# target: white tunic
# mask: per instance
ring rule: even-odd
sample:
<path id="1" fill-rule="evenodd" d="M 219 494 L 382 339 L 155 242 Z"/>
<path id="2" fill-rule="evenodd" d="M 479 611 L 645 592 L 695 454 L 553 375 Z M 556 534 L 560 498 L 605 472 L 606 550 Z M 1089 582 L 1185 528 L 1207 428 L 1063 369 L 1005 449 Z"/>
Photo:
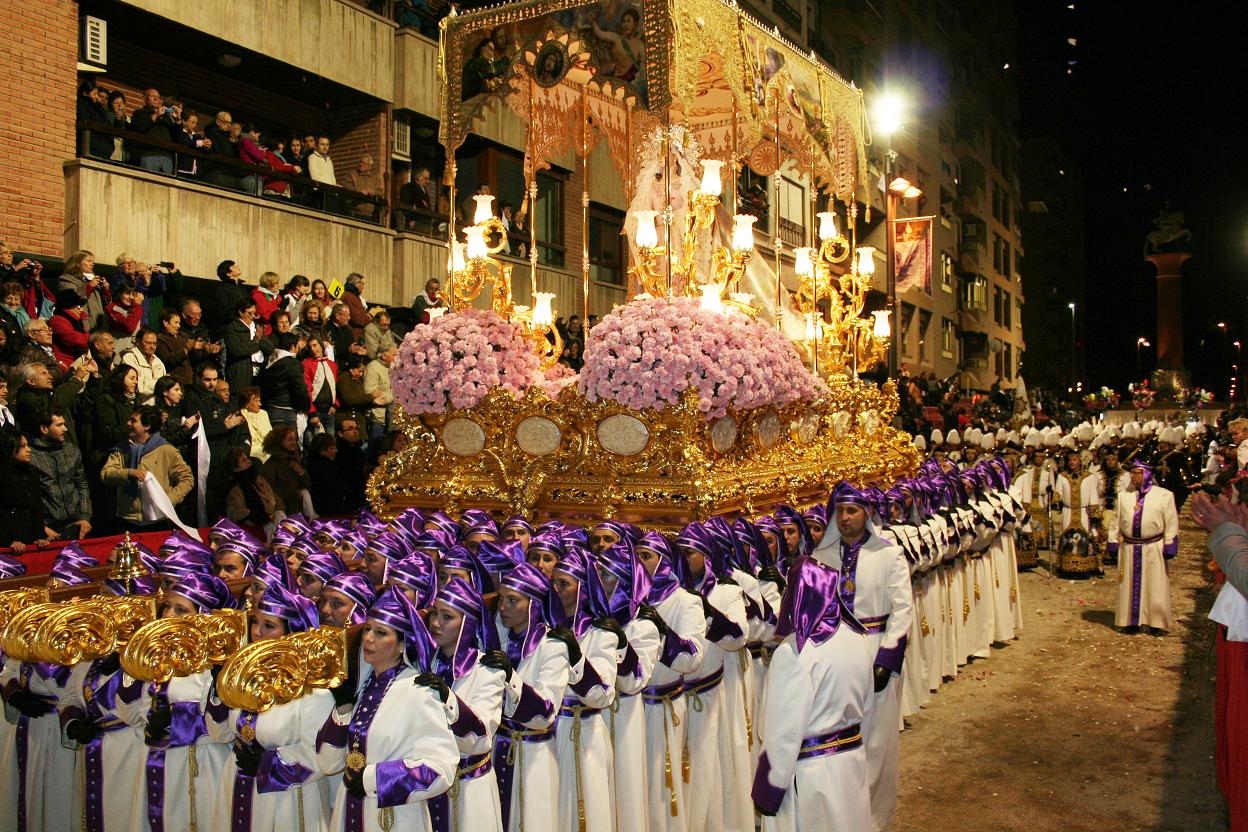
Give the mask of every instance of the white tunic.
<path id="1" fill-rule="evenodd" d="M 1124 493 L 1118 508 L 1119 573 L 1118 598 L 1115 626 L 1146 626 L 1168 630 L 1172 624 L 1169 583 L 1165 554 L 1177 554 L 1178 540 L 1178 519 L 1172 492 L 1154 484 L 1143 496 L 1142 502 L 1135 492 Z M 1136 544 L 1131 541 L 1150 541 Z"/>
<path id="2" fill-rule="evenodd" d="M 661 641 L 658 630 L 652 622 L 642 619 L 633 619 L 624 626 L 629 646 L 616 680 L 617 701 L 610 719 L 611 736 L 614 755 L 614 788 L 618 829 L 648 831 L 647 770 L 646 729 L 643 698 L 640 694 L 648 685 L 661 650 Z"/>
<path id="3" fill-rule="evenodd" d="M 572 671 L 557 725 L 555 744 L 560 773 L 558 830 L 574 830 L 580 828 L 579 819 L 583 811 L 585 832 L 614 832 L 613 761 L 606 712 L 614 703 L 619 650 L 616 634 L 590 626 L 578 639 L 583 659 Z"/>
<path id="4" fill-rule="evenodd" d="M 386 828 L 406 832 L 428 832 L 430 825 L 425 800 L 448 791 L 454 779 L 459 760 L 455 739 L 448 725 L 448 711 L 434 690 L 411 681 L 417 674 L 411 667 L 404 667 L 390 685 L 379 705 L 368 732 L 365 745 L 366 764 L 362 776 L 365 795 L 362 809 L 363 829 L 367 832 L 382 832 L 383 819 L 387 821 Z M 378 807 L 378 764 L 388 764 L 388 770 L 400 765 L 409 771 L 419 771 L 428 776 L 403 795 L 403 801 L 388 807 Z M 344 770 L 348 748 L 320 742 L 316 760 L 324 773 L 333 774 Z M 337 791 L 330 828 L 339 832 L 346 829 L 348 813 L 346 788 Z M 350 724 L 351 714 L 334 711 L 329 720 L 336 726 L 345 727 Z"/>
<path id="5" fill-rule="evenodd" d="M 255 741 L 265 749 L 257 775 L 250 784 L 252 832 L 283 832 L 302 829 L 310 832 L 328 829 L 331 801 L 328 785 L 316 761 L 315 742 L 317 734 L 335 706 L 328 690 L 316 690 L 295 701 L 273 707 L 268 711 L 254 716 Z M 214 832 L 231 832 L 234 813 L 244 807 L 235 805 L 237 765 L 232 752 L 225 760 L 210 829 Z M 214 741 L 229 745 L 235 741 L 240 710 L 227 710 L 218 704 L 207 709 L 207 728 Z"/>
<path id="6" fill-rule="evenodd" d="M 54 708 L 49 715 L 33 718 L 22 717 L 17 710 L 5 704 L 5 717 L 13 726 L 12 755 L 3 766 L 11 772 L 0 784 L 12 787 L 0 794 L 0 819 L 14 824 L 7 828 L 17 829 L 19 786 L 17 775 L 17 735 L 24 730 L 26 734 L 25 796 L 26 812 L 26 829 L 30 831 L 77 829 L 81 818 L 71 798 L 77 777 L 77 753 L 61 744 L 64 739 L 56 708 L 64 693 L 70 677 L 69 669 L 57 667 L 49 678 L 44 678 L 32 664 L 6 660 L 1 683 L 8 687 L 22 684 L 31 693 L 43 697 Z"/>
<path id="7" fill-rule="evenodd" d="M 502 825 L 500 801 L 496 775 L 491 764 L 489 772 L 469 779 L 463 778 L 463 770 L 469 762 L 468 758 L 479 759 L 481 755 L 492 754 L 495 736 L 501 720 L 506 675 L 501 671 L 486 667 L 478 661 L 469 672 L 456 679 L 451 687 L 453 695 L 448 704 L 453 710 L 449 717 L 460 756 L 460 774 L 456 788 L 451 789 L 447 801 L 451 819 L 458 817 L 458 830 L 500 830 Z M 448 819 L 447 828 L 455 832 L 455 824 Z"/>
<path id="8" fill-rule="evenodd" d="M 763 832 L 869 832 L 873 826 L 868 784 L 867 753 L 865 747 L 798 760 L 803 740 L 862 724 L 869 714 L 872 697 L 872 669 L 874 653 L 864 636 L 842 624 L 833 636 L 820 645 L 809 640 L 799 654 L 792 634 L 775 650 L 764 689 L 762 745 L 756 788 L 762 783 L 785 792 L 776 817 L 762 817 Z"/>

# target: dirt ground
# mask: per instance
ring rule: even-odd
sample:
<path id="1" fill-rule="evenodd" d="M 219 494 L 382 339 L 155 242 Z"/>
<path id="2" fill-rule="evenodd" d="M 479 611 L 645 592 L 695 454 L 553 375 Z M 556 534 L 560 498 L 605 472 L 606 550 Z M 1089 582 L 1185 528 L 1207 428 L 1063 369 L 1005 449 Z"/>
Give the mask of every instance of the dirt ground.
<path id="1" fill-rule="evenodd" d="M 1025 606 L 1024 629 L 1016 641 L 967 666 L 954 681 L 946 683 L 902 734 L 898 809 L 892 832 L 967 830 L 975 832 L 1218 832 L 1228 827 L 1214 775 L 1212 713 L 1215 666 L 1212 623 L 1205 617 L 1214 597 L 1200 571 L 1207 558 L 1204 533 L 1183 516 L 1180 554 L 1170 565 L 1175 626 L 1166 636 L 1124 635 L 1112 628 L 1116 588 L 1112 571 L 1105 578 L 1077 581 L 1057 579 L 1042 567 L 1020 575 L 1020 593 Z"/>

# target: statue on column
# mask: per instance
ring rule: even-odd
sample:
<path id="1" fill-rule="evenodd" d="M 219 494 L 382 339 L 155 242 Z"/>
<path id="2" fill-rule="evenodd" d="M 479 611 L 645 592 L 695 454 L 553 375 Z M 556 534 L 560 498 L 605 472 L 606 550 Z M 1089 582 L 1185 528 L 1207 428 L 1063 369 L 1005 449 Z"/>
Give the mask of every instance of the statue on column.
<path id="1" fill-rule="evenodd" d="M 1146 235 L 1144 257 L 1157 269 L 1157 334 L 1154 342 L 1157 346 L 1157 367 L 1152 374 L 1153 387 L 1162 400 L 1173 398 L 1178 390 L 1188 385 L 1190 374 L 1184 366 L 1183 345 L 1182 292 L 1182 265 L 1190 256 L 1191 231 L 1186 228 L 1183 213 L 1172 208 L 1168 201 L 1153 220 L 1155 229 Z"/>

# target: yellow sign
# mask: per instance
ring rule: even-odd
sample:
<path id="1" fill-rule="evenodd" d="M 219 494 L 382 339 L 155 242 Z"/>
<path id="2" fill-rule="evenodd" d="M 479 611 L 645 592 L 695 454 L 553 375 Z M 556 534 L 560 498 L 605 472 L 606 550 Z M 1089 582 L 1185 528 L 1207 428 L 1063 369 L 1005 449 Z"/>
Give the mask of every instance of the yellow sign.
<path id="1" fill-rule="evenodd" d="M 330 284 L 328 288 L 328 294 L 336 300 L 339 299 L 345 290 L 345 286 L 338 280 L 334 279 Z"/>

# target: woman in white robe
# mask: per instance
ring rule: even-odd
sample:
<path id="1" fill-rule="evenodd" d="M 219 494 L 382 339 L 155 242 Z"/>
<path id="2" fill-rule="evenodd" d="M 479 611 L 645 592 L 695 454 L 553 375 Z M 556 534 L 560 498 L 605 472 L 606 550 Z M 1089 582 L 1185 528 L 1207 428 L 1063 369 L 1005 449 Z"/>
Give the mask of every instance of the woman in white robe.
<path id="1" fill-rule="evenodd" d="M 328 690 L 314 690 L 291 702 L 277 705 L 262 713 L 227 708 L 214 698 L 205 709 L 208 735 L 218 743 L 229 744 L 233 751 L 224 764 L 211 827 L 214 832 L 323 832 L 329 824 L 330 795 L 324 776 L 316 762 L 315 745 L 316 735 L 334 707 L 334 699 Z M 262 595 L 251 625 L 252 643 L 312 629 L 319 624 L 313 600 L 294 596 L 286 587 L 271 583 Z"/>
<path id="2" fill-rule="evenodd" d="M 1131 489 L 1121 494 L 1118 509 L 1118 590 L 1115 625 L 1123 628 L 1150 627 L 1156 630 L 1168 630 L 1172 620 L 1167 561 L 1178 554 L 1178 519 L 1172 492 L 1153 483 L 1153 472 L 1151 466 L 1136 462 L 1131 465 Z"/>
<path id="3" fill-rule="evenodd" d="M 432 669 L 450 687 L 455 713 L 450 725 L 460 755 L 456 782 L 447 794 L 429 800 L 431 822 L 434 832 L 464 832 L 502 830 L 499 790 L 493 766 L 493 744 L 501 720 L 506 676 L 513 671 L 506 656 L 497 649 L 496 635 L 480 593 L 463 578 L 453 577 L 439 590 L 429 617 L 429 630 L 438 648 Z"/>
<path id="4" fill-rule="evenodd" d="M 500 575 L 497 626 L 500 640 L 514 669 L 507 685 L 502 721 L 497 734 L 494 762 L 500 793 L 504 830 L 556 830 L 560 775 L 554 747 L 555 724 L 568 681 L 570 666 L 569 645 L 548 636 L 550 623 L 546 614 L 551 582 L 539 568 L 523 562 Z M 579 647 L 571 658 L 580 663 Z"/>
<path id="5" fill-rule="evenodd" d="M 873 654 L 867 640 L 851 616 L 841 616 L 838 572 L 804 557 L 791 567 L 776 633 L 785 639 L 774 652 L 764 694 L 763 747 L 752 787 L 753 804 L 763 816 L 763 832 L 871 832 L 872 821 L 862 727 L 871 699 Z"/>
<path id="6" fill-rule="evenodd" d="M 431 829 L 426 800 L 446 792 L 455 780 L 459 755 L 449 723 L 455 716 L 449 688 L 437 674 L 429 672 L 436 648 L 415 606 L 396 586 L 384 589 L 369 611 L 361 641 L 362 655 L 369 670 L 356 700 L 336 707 L 317 736 L 317 761 L 324 774 L 344 773 L 343 784 L 336 795 L 330 827 L 335 832 L 390 832 L 427 832 Z"/>
<path id="7" fill-rule="evenodd" d="M 651 673 L 650 685 L 642 691 L 646 726 L 646 743 L 648 760 L 646 793 L 649 810 L 649 832 L 685 832 L 688 828 L 687 787 L 691 776 L 686 744 L 688 703 L 684 695 L 684 675 L 698 672 L 706 652 L 706 620 L 699 597 L 682 588 L 672 566 L 675 559 L 669 540 L 657 532 L 649 532 L 634 547 L 639 561 L 650 575 L 651 585 L 646 604 L 638 614 L 652 622 L 660 632 L 661 646 L 658 661 Z"/>
<path id="8" fill-rule="evenodd" d="M 555 741 L 560 773 L 558 829 L 591 832 L 612 832 L 616 829 L 613 791 L 614 771 L 607 711 L 614 704 L 617 667 L 627 640 L 617 622 L 607 617 L 607 600 L 589 551 L 575 543 L 568 544 L 553 573 L 552 586 L 567 625 L 556 629 L 556 634 L 567 639 L 569 629 L 581 652 L 581 661 L 573 667 L 560 709 Z"/>

